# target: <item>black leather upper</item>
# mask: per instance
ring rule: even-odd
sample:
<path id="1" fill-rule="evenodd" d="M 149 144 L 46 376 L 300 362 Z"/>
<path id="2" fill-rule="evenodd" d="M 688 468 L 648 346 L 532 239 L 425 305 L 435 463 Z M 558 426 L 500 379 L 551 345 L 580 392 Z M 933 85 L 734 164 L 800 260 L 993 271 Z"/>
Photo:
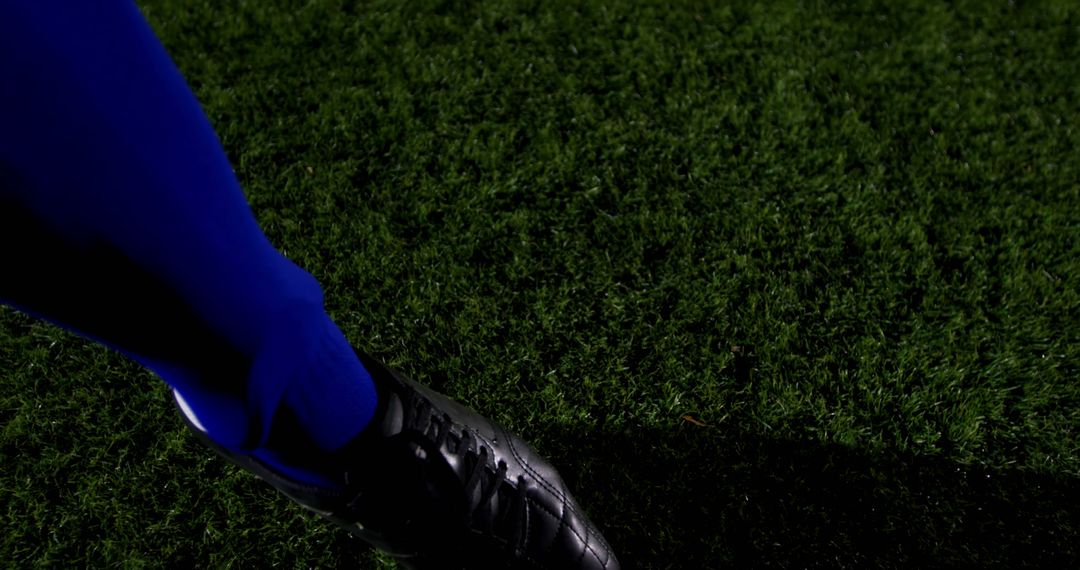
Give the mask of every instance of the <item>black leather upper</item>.
<path id="1" fill-rule="evenodd" d="M 570 494 L 558 471 L 521 439 L 468 408 L 389 369 L 363 353 L 360 358 L 374 378 L 384 409 L 380 415 L 379 436 L 387 446 L 401 448 L 401 456 L 440 483 L 429 490 L 417 514 L 429 517 L 428 509 L 457 522 L 463 532 L 445 537 L 453 545 L 441 545 L 435 549 L 435 560 L 415 561 L 414 568 L 462 567 L 467 568 L 519 568 L 615 570 L 620 567 L 610 547 Z M 361 475 L 357 489 L 360 496 L 369 491 Z M 425 531 L 438 532 L 448 526 L 441 521 Z M 368 465 L 359 469 L 363 476 L 371 472 Z"/>

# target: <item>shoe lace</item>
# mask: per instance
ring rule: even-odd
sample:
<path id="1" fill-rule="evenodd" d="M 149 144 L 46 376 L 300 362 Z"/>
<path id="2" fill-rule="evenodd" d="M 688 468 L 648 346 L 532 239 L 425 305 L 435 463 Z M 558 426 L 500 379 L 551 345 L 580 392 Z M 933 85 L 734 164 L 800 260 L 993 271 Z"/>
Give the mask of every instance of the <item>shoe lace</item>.
<path id="1" fill-rule="evenodd" d="M 515 543 L 519 536 L 526 498 L 526 485 L 523 477 L 518 476 L 517 486 L 506 481 L 508 466 L 504 460 L 495 461 L 493 452 L 468 429 L 452 430 L 453 421 L 449 414 L 440 413 L 424 398 L 415 398 L 413 402 L 413 412 L 406 424 L 414 434 L 423 434 L 416 441 L 428 458 L 435 458 L 449 465 L 443 455 L 444 451 L 459 457 L 462 469 L 464 497 L 472 497 L 479 491 L 479 501 L 466 501 L 469 505 L 466 516 L 483 528 L 495 531 Z M 494 500 L 498 500 L 494 509 L 485 508 Z M 485 513 L 491 516 L 480 516 Z"/>

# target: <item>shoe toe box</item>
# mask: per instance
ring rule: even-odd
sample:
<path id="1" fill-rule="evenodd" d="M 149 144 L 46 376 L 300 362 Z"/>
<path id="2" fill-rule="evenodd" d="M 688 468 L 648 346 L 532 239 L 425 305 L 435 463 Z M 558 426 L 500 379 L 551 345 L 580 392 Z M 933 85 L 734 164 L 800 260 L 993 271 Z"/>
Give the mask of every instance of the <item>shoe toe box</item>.
<path id="1" fill-rule="evenodd" d="M 519 448 L 515 457 L 528 460 L 519 464 L 519 468 L 529 475 L 524 479 L 529 488 L 526 493 L 528 508 L 524 532 L 524 550 L 543 562 L 543 568 L 594 570 L 618 570 L 620 566 L 607 542 L 570 493 L 558 472 L 545 460 L 513 436 L 506 434 L 509 442 Z"/>

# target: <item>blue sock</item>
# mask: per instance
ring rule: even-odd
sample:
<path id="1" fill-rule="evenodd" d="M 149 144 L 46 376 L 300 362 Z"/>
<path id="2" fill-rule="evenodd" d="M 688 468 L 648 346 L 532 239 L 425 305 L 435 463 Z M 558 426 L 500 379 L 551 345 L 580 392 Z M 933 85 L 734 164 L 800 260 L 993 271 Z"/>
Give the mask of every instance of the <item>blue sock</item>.
<path id="1" fill-rule="evenodd" d="M 147 366 L 182 393 L 215 440 L 234 450 L 254 450 L 266 445 L 276 413 L 285 405 L 317 447 L 329 452 L 347 442 L 366 426 L 374 412 L 376 396 L 372 382 L 337 326 L 326 315 L 318 282 L 275 250 L 258 227 L 213 130 L 187 86 L 136 7 L 130 0 L 18 0 L 0 3 L 0 153 L 0 244 L 6 259 L 0 282 L 0 299 L 120 350 Z"/>

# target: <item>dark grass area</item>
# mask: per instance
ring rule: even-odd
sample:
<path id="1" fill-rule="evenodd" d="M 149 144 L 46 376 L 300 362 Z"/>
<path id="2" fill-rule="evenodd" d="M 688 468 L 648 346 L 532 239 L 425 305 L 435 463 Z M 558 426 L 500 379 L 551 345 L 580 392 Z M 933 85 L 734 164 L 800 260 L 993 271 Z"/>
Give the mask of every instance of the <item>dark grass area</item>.
<path id="1" fill-rule="evenodd" d="M 324 283 L 330 313 L 357 344 L 524 434 L 555 460 L 630 568 L 1073 567 L 1080 563 L 1080 171 L 1074 149 L 1080 146 L 1080 14 L 1071 2 L 746 3 L 558 2 L 143 2 L 144 10 L 206 108 L 270 240 Z M 13 566 L 255 566 L 392 568 L 390 564 L 198 447 L 167 405 L 163 386 L 131 362 L 61 331 L 6 309 L 0 313 L 0 512 L 4 519 L 0 558 Z"/>

